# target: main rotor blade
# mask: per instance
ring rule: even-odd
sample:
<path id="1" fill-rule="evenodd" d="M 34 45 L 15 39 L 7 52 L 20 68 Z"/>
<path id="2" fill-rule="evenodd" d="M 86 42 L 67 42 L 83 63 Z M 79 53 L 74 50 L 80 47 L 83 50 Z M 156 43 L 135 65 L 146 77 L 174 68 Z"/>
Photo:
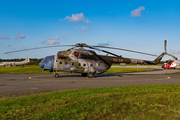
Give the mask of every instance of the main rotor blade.
<path id="1" fill-rule="evenodd" d="M 177 60 L 179 59 L 171 54 L 166 54 L 168 55 Z"/>
<path id="2" fill-rule="evenodd" d="M 88 47 L 92 49 L 93 49 L 107 53 L 113 55 L 117 57 L 118 57 L 120 56 L 113 53 L 103 50 L 102 50 L 98 48 L 96 48 L 92 46 L 86 45 L 86 47 Z"/>
<path id="3" fill-rule="evenodd" d="M 147 53 L 140 52 L 131 50 L 124 49 L 111 47 L 99 46 L 92 46 L 95 47 L 107 48 L 112 49 L 121 50 L 131 52 L 142 54 L 153 56 L 158 56 L 156 55 L 155 55 Z"/>
<path id="4" fill-rule="evenodd" d="M 164 49 L 166 53 L 167 51 L 167 41 L 165 39 L 164 44 Z"/>
<path id="5" fill-rule="evenodd" d="M 71 46 L 76 46 L 74 45 L 55 45 L 57 46 L 52 46 L 40 47 L 27 49 L 19 50 L 15 51 L 5 52 L 4 54 L 14 53 L 15 52 L 19 52 L 31 50 L 40 49 L 54 47 L 58 47 Z"/>

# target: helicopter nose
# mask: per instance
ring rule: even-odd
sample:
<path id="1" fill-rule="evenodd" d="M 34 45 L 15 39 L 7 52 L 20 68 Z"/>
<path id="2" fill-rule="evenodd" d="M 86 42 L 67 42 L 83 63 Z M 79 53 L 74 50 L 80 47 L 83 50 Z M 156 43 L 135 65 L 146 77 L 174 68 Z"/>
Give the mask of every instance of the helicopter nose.
<path id="1" fill-rule="evenodd" d="M 40 66 L 42 70 L 51 70 L 52 71 L 53 70 L 54 60 L 54 56 L 48 56 L 44 58 L 39 64 L 39 66 Z"/>
<path id="2" fill-rule="evenodd" d="M 41 63 L 39 63 L 39 65 L 43 71 L 45 65 Z"/>

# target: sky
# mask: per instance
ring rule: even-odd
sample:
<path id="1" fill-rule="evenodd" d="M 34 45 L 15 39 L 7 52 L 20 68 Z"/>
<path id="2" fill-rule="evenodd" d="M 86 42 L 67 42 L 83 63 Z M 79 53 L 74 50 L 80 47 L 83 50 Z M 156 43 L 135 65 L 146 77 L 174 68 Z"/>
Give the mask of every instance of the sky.
<path id="1" fill-rule="evenodd" d="M 180 27 L 180 0 L 174 0 L 173 1 L 167 0 L 110 0 L 92 0 L 88 1 L 82 0 L 50 0 L 52 1 L 44 0 L 33 0 L 29 1 L 21 0 L 0 0 L 0 58 L 3 59 L 26 58 L 27 55 L 31 58 L 43 58 L 50 55 L 56 55 L 58 51 L 66 50 L 70 47 L 62 47 L 50 48 L 20 52 L 11 54 L 12 55 L 2 54 L 5 52 L 41 47 L 57 45 L 73 45 L 77 43 L 85 43 L 89 45 L 100 45 L 119 48 L 127 49 L 159 55 L 164 51 L 164 40 L 167 40 L 167 51 L 180 59 L 180 33 L 179 35 Z M 107 50 L 118 55 L 122 55 L 122 57 L 149 60 L 154 60 L 156 57 L 123 51 L 111 50 Z M 172 57 L 166 56 L 163 60 L 169 59 Z M 101 52 L 95 51 L 99 54 L 105 54 Z"/>

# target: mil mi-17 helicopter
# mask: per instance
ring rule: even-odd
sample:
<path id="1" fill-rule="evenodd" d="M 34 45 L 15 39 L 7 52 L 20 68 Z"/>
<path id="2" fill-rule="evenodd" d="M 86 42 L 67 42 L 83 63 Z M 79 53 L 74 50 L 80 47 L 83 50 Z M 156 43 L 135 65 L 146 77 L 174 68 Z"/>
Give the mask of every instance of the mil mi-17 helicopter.
<path id="1" fill-rule="evenodd" d="M 141 52 L 130 50 L 118 48 L 101 46 L 91 46 L 84 43 L 78 43 L 75 45 L 65 45 L 47 46 L 50 47 L 56 47 L 69 46 L 73 46 L 73 47 L 65 51 L 59 51 L 57 54 L 57 56 L 55 55 L 45 57 L 39 64 L 42 70 L 48 70 L 51 72 L 55 72 L 54 75 L 57 79 L 59 76 L 60 75 L 56 72 L 59 71 L 68 71 L 76 73 L 82 73 L 82 76 L 91 78 L 94 77 L 94 74 L 97 74 L 105 72 L 110 68 L 113 63 L 117 63 L 134 64 L 158 64 L 164 55 L 168 53 L 166 52 L 164 52 L 160 55 L 159 56 L 151 54 Z M 136 53 L 148 55 L 155 56 L 157 57 L 154 61 L 142 60 L 136 59 L 124 58 L 121 56 L 115 54 L 108 51 L 102 50 L 98 48 L 107 48 L 111 49 L 127 51 Z M 48 47 L 38 47 L 40 48 L 36 48 L 21 50 L 9 52 L 7 52 L 4 54 L 10 53 L 23 51 L 37 49 L 46 48 Z M 92 51 L 95 50 L 100 51 L 107 53 L 107 55 L 97 55 L 95 51 Z M 88 50 L 84 49 L 84 47 L 86 47 L 92 49 L 94 50 Z M 79 49 L 74 49 L 75 47 L 79 47 Z M 108 56 L 108 54 L 112 55 L 114 56 Z"/>

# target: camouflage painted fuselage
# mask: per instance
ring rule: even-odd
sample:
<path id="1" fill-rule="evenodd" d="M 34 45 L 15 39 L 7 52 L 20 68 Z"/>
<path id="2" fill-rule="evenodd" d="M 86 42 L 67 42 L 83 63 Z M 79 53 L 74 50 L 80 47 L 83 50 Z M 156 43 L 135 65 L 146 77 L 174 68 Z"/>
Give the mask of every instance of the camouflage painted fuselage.
<path id="1" fill-rule="evenodd" d="M 57 56 L 48 56 L 41 61 L 40 66 L 43 70 L 58 71 L 68 71 L 80 73 L 102 73 L 106 71 L 111 67 L 112 63 L 116 63 L 135 64 L 154 64 L 158 63 L 154 61 L 149 61 L 134 59 L 124 58 L 120 56 L 121 57 L 116 57 L 108 56 L 98 55 L 93 51 L 82 49 L 71 49 L 67 51 L 59 51 L 57 54 Z M 158 58 L 158 60 L 160 59 L 162 58 Z"/>

